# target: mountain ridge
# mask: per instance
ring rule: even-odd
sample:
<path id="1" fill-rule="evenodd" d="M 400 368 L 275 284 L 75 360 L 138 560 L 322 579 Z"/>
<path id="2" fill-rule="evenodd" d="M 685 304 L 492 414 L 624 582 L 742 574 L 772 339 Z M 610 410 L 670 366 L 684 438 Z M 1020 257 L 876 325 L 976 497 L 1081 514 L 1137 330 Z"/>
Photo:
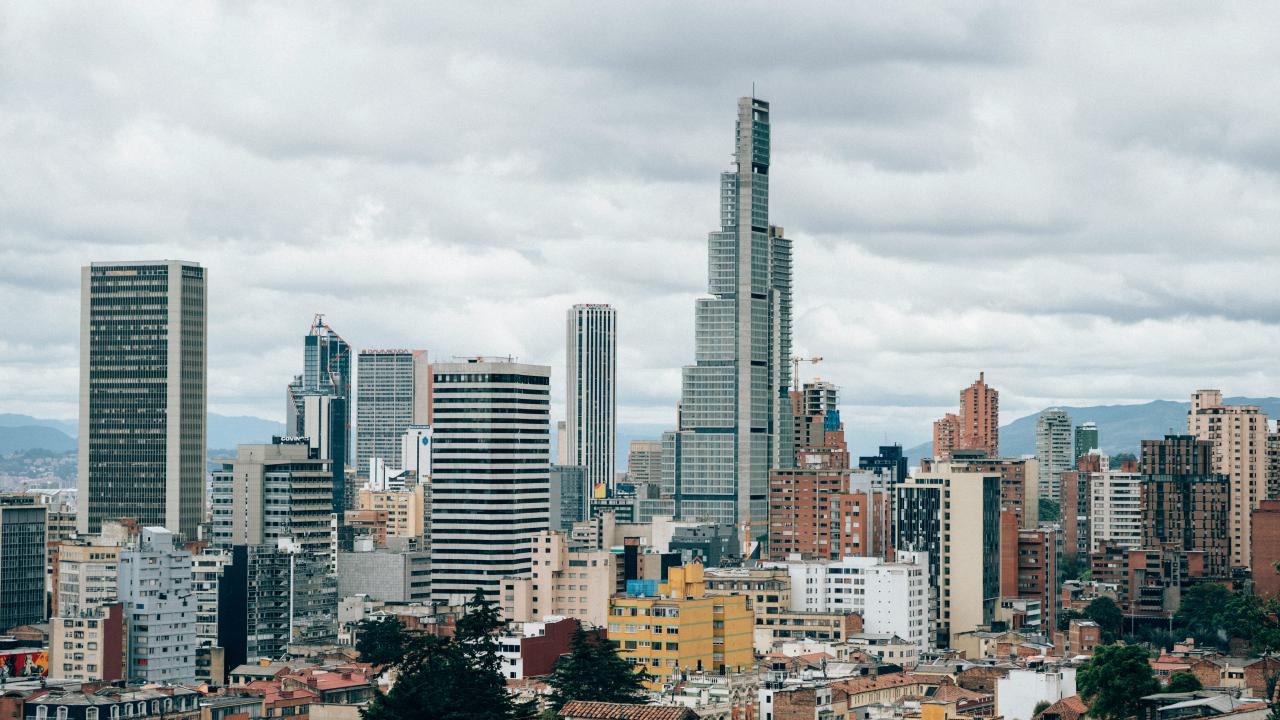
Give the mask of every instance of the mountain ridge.
<path id="1" fill-rule="evenodd" d="M 1087 406 L 1054 405 L 1043 409 L 1057 408 L 1066 411 L 1074 426 L 1090 420 L 1098 424 L 1100 449 L 1112 455 L 1122 452 L 1138 453 L 1141 439 L 1160 439 L 1166 434 L 1186 433 L 1186 415 L 1190 408 L 1190 401 L 1154 400 L 1146 403 Z M 1041 411 L 1014 420 L 1000 427 L 1000 455 L 1013 457 L 1035 453 L 1035 423 Z M 1280 397 L 1251 398 L 1236 396 L 1223 399 L 1226 405 L 1258 405 L 1269 418 L 1280 418 Z M 920 458 L 932 455 L 932 441 L 908 448 L 904 451 L 911 464 L 918 464 Z"/>
<path id="2" fill-rule="evenodd" d="M 27 415 L 12 413 L 0 413 L 0 455 L 28 450 L 45 450 L 53 452 L 67 452 L 76 450 L 78 446 L 76 435 L 77 425 L 75 421 L 39 418 Z M 272 436 L 284 434 L 284 423 L 251 416 L 228 416 L 210 412 L 207 417 L 207 444 L 210 449 L 235 448 L 238 444 L 256 442 L 269 442 Z"/>

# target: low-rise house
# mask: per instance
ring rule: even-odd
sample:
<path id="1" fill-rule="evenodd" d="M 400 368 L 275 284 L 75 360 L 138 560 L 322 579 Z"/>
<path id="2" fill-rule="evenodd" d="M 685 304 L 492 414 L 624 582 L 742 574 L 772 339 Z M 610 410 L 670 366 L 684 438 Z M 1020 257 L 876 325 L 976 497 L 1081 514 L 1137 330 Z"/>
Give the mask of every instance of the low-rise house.
<path id="1" fill-rule="evenodd" d="M 1042 702 L 1052 704 L 1067 697 L 1076 695 L 1076 668 L 1068 666 L 1041 665 L 1035 668 L 1023 669 L 1019 668 L 1011 669 L 1007 676 L 998 680 L 996 689 L 997 713 L 1006 720 L 1032 720 L 1036 706 Z"/>
<path id="2" fill-rule="evenodd" d="M 373 698 L 374 690 L 370 678 L 362 669 L 349 667 L 337 667 L 330 669 L 306 669 L 285 675 L 280 680 L 280 688 L 285 691 L 306 689 L 316 693 L 321 703 L 357 705 Z"/>
<path id="3" fill-rule="evenodd" d="M 200 720 L 199 693 L 182 687 L 104 687 L 87 682 L 77 691 L 51 690 L 43 695 L 26 699 L 23 711 L 25 720 L 121 720 L 125 718 L 167 720 Z"/>
<path id="4" fill-rule="evenodd" d="M 560 720 L 698 720 L 698 715 L 691 709 L 676 705 L 640 705 L 578 701 L 573 701 L 566 704 L 559 713 Z"/>
<path id="5" fill-rule="evenodd" d="M 1036 720 L 1080 720 L 1088 713 L 1088 708 L 1078 695 L 1072 695 L 1052 704 L 1038 715 Z"/>

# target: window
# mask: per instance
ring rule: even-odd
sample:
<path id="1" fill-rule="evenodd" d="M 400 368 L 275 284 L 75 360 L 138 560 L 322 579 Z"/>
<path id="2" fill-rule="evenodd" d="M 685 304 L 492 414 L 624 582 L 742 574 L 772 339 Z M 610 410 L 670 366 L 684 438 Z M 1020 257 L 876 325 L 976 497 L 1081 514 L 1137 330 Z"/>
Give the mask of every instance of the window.
<path id="1" fill-rule="evenodd" d="M 90 707 L 86 709 L 86 720 L 98 720 L 98 716 L 99 712 L 98 708 L 94 707 Z"/>
<path id="2" fill-rule="evenodd" d="M 44 705 L 39 705 L 36 709 L 36 716 L 37 720 L 46 720 L 48 712 L 48 707 Z"/>

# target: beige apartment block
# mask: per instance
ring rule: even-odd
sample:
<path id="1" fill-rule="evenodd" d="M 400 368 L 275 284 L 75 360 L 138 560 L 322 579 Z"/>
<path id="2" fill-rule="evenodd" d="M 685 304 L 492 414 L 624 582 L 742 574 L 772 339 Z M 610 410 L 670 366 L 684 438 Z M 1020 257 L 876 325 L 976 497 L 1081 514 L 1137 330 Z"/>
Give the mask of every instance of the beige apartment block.
<path id="1" fill-rule="evenodd" d="M 543 531 L 534 536 L 531 578 L 505 578 L 502 583 L 501 604 L 504 616 L 508 621 L 523 622 L 537 621 L 549 616 L 571 617 L 589 625 L 600 627 L 607 625 L 609 599 L 618 586 L 616 556 L 608 550 L 570 550 L 563 532 Z"/>
<path id="2" fill-rule="evenodd" d="M 53 578 L 55 584 L 54 615 L 73 617 L 85 610 L 116 601 L 118 593 L 118 567 L 120 547 L 111 545 L 68 543 L 60 546 Z"/>
<path id="3" fill-rule="evenodd" d="M 376 490 L 362 489 L 358 491 L 357 503 L 360 510 L 385 511 L 387 516 L 387 535 L 393 537 L 417 538 L 425 535 L 426 490 L 424 485 L 418 484 L 403 490 Z"/>
<path id="4" fill-rule="evenodd" d="M 1221 390 L 1201 389 L 1192 394 L 1187 427 L 1190 434 L 1213 443 L 1213 471 L 1229 476 L 1230 484 L 1229 502 L 1230 564 L 1234 567 L 1250 567 L 1251 513 L 1265 497 L 1267 477 L 1267 417 L 1258 406 L 1223 406 Z"/>
<path id="5" fill-rule="evenodd" d="M 54 617 L 50 619 L 49 677 L 67 680 L 112 682 L 123 679 L 123 611 L 120 602 L 82 610 L 72 617 Z"/>

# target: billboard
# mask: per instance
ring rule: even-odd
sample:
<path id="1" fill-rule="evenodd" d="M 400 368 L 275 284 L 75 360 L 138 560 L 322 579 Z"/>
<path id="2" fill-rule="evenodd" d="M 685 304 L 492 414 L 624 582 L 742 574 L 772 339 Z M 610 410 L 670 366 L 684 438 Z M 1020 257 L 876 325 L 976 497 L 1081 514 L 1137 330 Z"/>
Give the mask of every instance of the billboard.
<path id="1" fill-rule="evenodd" d="M 49 664 L 48 654 L 45 649 L 37 648 L 20 648 L 0 650 L 0 676 L 11 679 L 13 678 L 47 676 Z"/>

